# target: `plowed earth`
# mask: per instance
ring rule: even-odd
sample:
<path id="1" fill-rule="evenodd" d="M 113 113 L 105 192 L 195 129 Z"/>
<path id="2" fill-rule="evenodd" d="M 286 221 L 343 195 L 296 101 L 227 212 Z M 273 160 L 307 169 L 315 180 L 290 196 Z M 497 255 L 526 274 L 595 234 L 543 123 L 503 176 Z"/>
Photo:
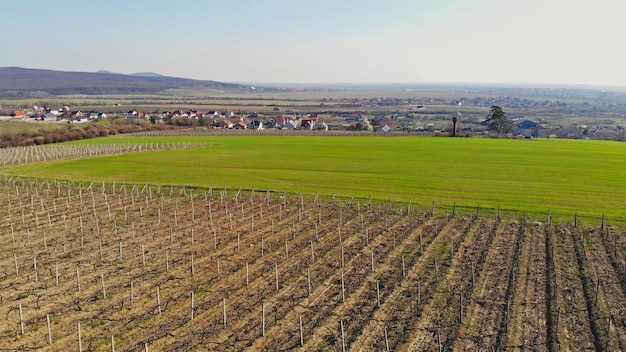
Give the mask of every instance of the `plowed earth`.
<path id="1" fill-rule="evenodd" d="M 0 181 L 0 350 L 71 350 L 116 351 L 158 350 L 267 351 L 301 350 L 312 351 L 374 351 L 397 350 L 424 351 L 532 350 L 537 351 L 578 350 L 626 350 L 625 234 L 618 229 L 469 214 L 444 214 L 391 204 L 367 204 L 265 192 L 229 193 L 220 190 L 156 189 L 138 185 L 105 185 L 12 179 Z"/>

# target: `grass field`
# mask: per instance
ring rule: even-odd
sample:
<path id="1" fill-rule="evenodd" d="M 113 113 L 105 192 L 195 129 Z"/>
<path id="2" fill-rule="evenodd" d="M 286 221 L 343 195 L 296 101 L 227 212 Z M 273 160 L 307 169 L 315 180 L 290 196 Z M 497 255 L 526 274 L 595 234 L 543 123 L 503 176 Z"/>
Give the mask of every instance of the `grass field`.
<path id="1" fill-rule="evenodd" d="M 66 126 L 64 124 L 52 123 L 45 123 L 41 121 L 30 120 L 24 121 L 16 121 L 0 120 L 0 135 L 5 134 L 18 134 L 23 132 L 28 133 L 35 132 L 39 131 L 43 129 L 55 129 Z"/>
<path id="2" fill-rule="evenodd" d="M 575 213 L 599 218 L 603 214 L 615 219 L 623 219 L 626 215 L 626 171 L 625 144 L 612 142 L 569 140 L 528 140 L 392 137 L 313 137 L 267 136 L 232 137 L 213 136 L 193 137 L 150 137 L 124 136 L 112 138 L 87 140 L 79 143 L 149 143 L 176 142 L 211 143 L 209 146 L 194 149 L 143 153 L 30 165 L 1 170 L 5 174 L 93 181 L 184 185 L 221 188 L 268 190 L 342 196 L 406 202 L 410 200 L 417 206 L 429 206 L 433 200 L 437 206 L 475 207 L 544 213 L 550 210 L 555 215 L 571 216 Z"/>

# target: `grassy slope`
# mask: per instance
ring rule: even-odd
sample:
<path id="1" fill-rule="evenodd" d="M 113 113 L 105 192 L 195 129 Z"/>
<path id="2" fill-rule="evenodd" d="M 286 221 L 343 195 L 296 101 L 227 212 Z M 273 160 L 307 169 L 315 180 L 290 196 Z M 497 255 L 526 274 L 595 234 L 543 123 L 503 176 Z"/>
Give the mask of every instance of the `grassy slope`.
<path id="1" fill-rule="evenodd" d="M 39 121 L 27 121 L 29 122 L 20 121 L 0 120 L 0 135 L 5 134 L 9 135 L 13 135 L 24 132 L 30 133 L 39 131 L 43 129 L 56 129 L 61 128 L 66 126 L 66 124 L 48 123 L 43 122 Z"/>
<path id="2" fill-rule="evenodd" d="M 210 147 L 187 150 L 135 154 L 25 166 L 4 171 L 11 174 L 67 179 L 165 184 L 176 184 L 236 188 L 332 194 L 404 201 L 412 200 L 414 204 L 427 205 L 433 200 L 441 205 L 477 206 L 535 212 L 544 212 L 550 209 L 555 213 L 571 215 L 575 212 L 596 216 L 604 213 L 614 218 L 624 218 L 626 214 L 626 145 L 614 142 L 565 140 L 523 140 L 395 137 L 289 137 L 285 136 L 241 137 L 169 137 L 160 139 L 148 137 L 122 137 L 84 141 L 80 143 L 144 143 L 170 141 L 213 143 Z"/>

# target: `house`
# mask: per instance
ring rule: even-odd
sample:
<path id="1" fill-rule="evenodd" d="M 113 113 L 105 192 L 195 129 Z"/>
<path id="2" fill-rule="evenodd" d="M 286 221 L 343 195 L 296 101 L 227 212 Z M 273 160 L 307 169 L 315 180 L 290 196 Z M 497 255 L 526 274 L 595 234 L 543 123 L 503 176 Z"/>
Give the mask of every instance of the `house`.
<path id="1" fill-rule="evenodd" d="M 315 127 L 316 130 L 324 131 L 328 131 L 328 125 L 324 122 L 320 123 L 322 124 L 316 124 Z"/>
<path id="2" fill-rule="evenodd" d="M 25 111 L 21 110 L 16 110 L 12 112 L 10 116 L 14 118 L 24 118 L 26 115 Z"/>
<path id="3" fill-rule="evenodd" d="M 297 121 L 289 120 L 284 124 L 283 129 L 292 130 L 293 130 L 297 129 L 298 125 Z"/>
<path id="4" fill-rule="evenodd" d="M 204 114 L 203 113 L 202 111 L 192 109 L 184 113 L 190 118 L 195 119 L 197 119 L 202 118 Z"/>
<path id="5" fill-rule="evenodd" d="M 617 128 L 605 126 L 601 126 L 603 127 L 598 127 L 593 129 L 589 132 L 589 136 L 593 139 L 608 140 L 614 140 L 618 139 L 621 134 L 619 130 Z"/>
<path id="6" fill-rule="evenodd" d="M 559 138 L 580 138 L 585 137 L 586 133 L 586 131 L 585 133 L 586 128 L 584 129 L 576 127 L 559 127 L 553 131 L 553 135 L 554 134 Z"/>
<path id="7" fill-rule="evenodd" d="M 58 117 L 57 114 L 55 114 L 51 112 L 47 112 L 42 118 L 42 120 L 47 121 L 56 121 Z"/>
<path id="8" fill-rule="evenodd" d="M 65 106 L 61 107 L 54 107 L 46 105 L 45 107 L 44 105 L 44 111 L 48 113 L 51 113 L 55 115 L 59 115 L 62 112 L 67 112 L 70 110 L 69 107 Z"/>
<path id="9" fill-rule="evenodd" d="M 546 128 L 531 120 L 524 119 L 516 123 L 515 127 L 514 134 L 527 137 L 547 137 L 547 132 Z"/>
<path id="10" fill-rule="evenodd" d="M 89 118 L 85 115 L 80 115 L 82 116 L 76 116 L 68 120 L 69 123 L 84 123 L 89 122 Z"/>
<path id="11" fill-rule="evenodd" d="M 262 130 L 264 129 L 263 121 L 255 120 L 251 122 L 248 127 L 249 129 Z"/>
<path id="12" fill-rule="evenodd" d="M 235 129 L 247 129 L 247 127 L 246 123 L 242 121 L 238 121 L 238 122 L 234 124 L 232 128 Z"/>
<path id="13" fill-rule="evenodd" d="M 77 111 L 70 112 L 70 118 L 81 118 L 87 115 L 79 110 Z"/>
<path id="14" fill-rule="evenodd" d="M 312 130 L 313 129 L 315 125 L 315 121 L 311 119 L 302 119 L 300 123 L 300 127 L 301 129 L 305 129 Z"/>
<path id="15" fill-rule="evenodd" d="M 273 124 L 275 128 L 283 128 L 289 120 L 288 118 L 284 117 L 280 116 L 282 117 L 277 117 L 273 119 Z"/>
<path id="16" fill-rule="evenodd" d="M 142 119 L 146 117 L 146 114 L 143 112 L 137 111 L 133 111 L 126 114 L 127 119 L 128 118 L 142 118 Z"/>
<path id="17" fill-rule="evenodd" d="M 389 118 L 386 119 L 381 121 L 380 120 L 379 124 L 382 128 L 382 126 L 386 126 L 390 128 L 393 126 L 393 123 L 391 119 Z"/>
<path id="18" fill-rule="evenodd" d="M 234 126 L 233 122 L 230 121 L 230 120 L 224 119 L 226 120 L 223 120 L 218 123 L 218 127 L 224 129 L 232 129 Z"/>

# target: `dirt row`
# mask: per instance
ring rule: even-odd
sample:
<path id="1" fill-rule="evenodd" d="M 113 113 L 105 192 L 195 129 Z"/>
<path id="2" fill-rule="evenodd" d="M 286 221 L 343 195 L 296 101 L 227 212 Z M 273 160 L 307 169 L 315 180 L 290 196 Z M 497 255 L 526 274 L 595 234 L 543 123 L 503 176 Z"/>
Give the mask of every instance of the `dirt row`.
<path id="1" fill-rule="evenodd" d="M 543 223 L 536 222 L 526 226 L 519 262 L 518 273 L 515 284 L 515 294 L 509 320 L 509 327 L 506 340 L 506 348 L 514 351 L 533 350 L 546 351 L 548 347 L 547 326 L 546 266 L 545 228 Z"/>
<path id="2" fill-rule="evenodd" d="M 519 230 L 520 226 L 516 221 L 501 225 L 497 230 L 496 235 L 486 255 L 485 262 L 480 268 L 480 273 L 475 285 L 470 285 L 471 295 L 465 299 L 467 302 L 466 307 L 461 306 L 461 318 L 467 316 L 460 325 L 458 334 L 453 346 L 454 351 L 467 351 L 499 349 L 504 345 L 503 341 L 509 322 L 513 292 L 511 286 L 515 280 L 516 270 L 519 258 L 518 246 L 521 241 L 523 230 Z"/>

